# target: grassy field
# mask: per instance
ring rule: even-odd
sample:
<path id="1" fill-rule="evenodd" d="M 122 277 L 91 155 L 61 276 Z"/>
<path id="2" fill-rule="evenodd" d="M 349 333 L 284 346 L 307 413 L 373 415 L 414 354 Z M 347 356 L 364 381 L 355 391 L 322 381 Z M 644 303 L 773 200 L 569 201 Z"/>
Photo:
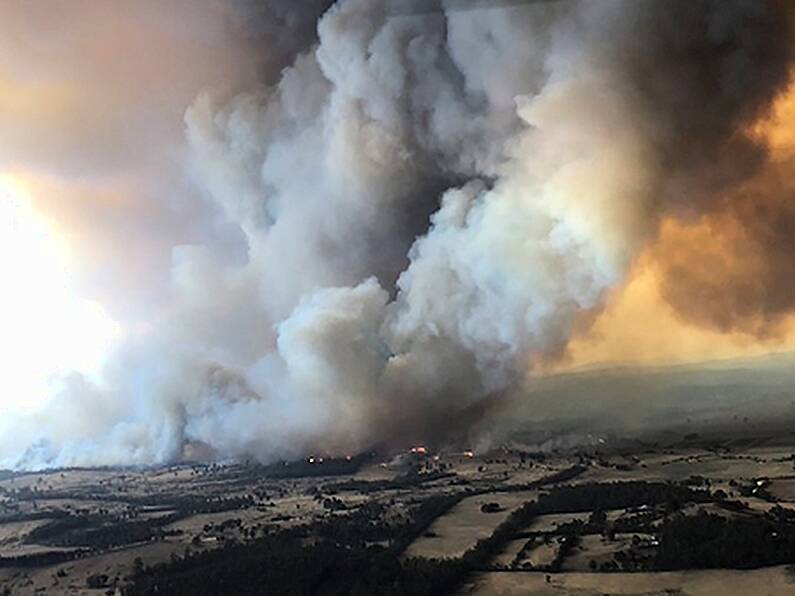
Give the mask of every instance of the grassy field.
<path id="1" fill-rule="evenodd" d="M 514 509 L 527 501 L 535 498 L 537 491 L 523 491 L 512 493 L 499 493 L 485 494 L 464 499 L 447 514 L 435 520 L 426 534 L 414 541 L 406 551 L 406 556 L 433 558 L 460 557 L 480 539 L 490 536 L 496 527 L 505 520 Z M 487 503 L 499 503 L 501 510 L 494 513 L 483 513 L 480 507 Z"/>
<path id="2" fill-rule="evenodd" d="M 603 596 L 607 594 L 614 596 L 781 596 L 795 593 L 795 575 L 783 566 L 747 571 L 730 571 L 726 570 L 653 573 L 565 573 L 550 575 L 531 572 L 495 572 L 480 574 L 463 588 L 459 596 L 528 596 Z"/>

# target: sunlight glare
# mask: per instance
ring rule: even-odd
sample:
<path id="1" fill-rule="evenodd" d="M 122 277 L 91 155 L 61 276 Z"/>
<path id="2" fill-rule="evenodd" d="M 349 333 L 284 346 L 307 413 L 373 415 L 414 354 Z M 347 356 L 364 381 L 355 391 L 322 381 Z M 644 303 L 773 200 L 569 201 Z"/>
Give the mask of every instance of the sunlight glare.
<path id="1" fill-rule="evenodd" d="M 119 325 L 109 317 L 98 303 L 79 298 L 73 287 L 66 248 L 52 229 L 33 211 L 27 190 L 21 181 L 11 175 L 0 175 L 0 270 L 2 277 L 0 288 L 0 357 L 4 378 L 0 387 L 0 411 L 27 411 L 39 406 L 48 398 L 50 382 L 56 375 L 77 371 L 91 376 L 97 372 L 105 355 L 120 333 Z"/>

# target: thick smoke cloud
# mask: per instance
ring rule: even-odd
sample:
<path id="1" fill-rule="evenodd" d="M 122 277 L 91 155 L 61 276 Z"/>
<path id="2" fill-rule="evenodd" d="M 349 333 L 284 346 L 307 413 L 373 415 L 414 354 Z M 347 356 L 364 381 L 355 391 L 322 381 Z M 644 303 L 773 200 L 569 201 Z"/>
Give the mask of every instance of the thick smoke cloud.
<path id="1" fill-rule="evenodd" d="M 670 221 L 663 229 L 652 256 L 660 273 L 662 294 L 686 320 L 725 332 L 739 332 L 774 341 L 787 333 L 795 299 L 791 283 L 795 270 L 795 245 L 793 240 L 795 229 L 795 194 L 790 175 L 793 163 L 793 154 L 789 148 L 783 155 L 776 155 L 736 188 L 722 194 L 718 206 L 699 217 L 695 223 L 685 227 Z"/>
<path id="2" fill-rule="evenodd" d="M 532 363 L 563 352 L 579 314 L 600 307 L 606 292 L 624 279 L 637 255 L 656 239 L 661 220 L 722 211 L 721 199 L 765 166 L 765 145 L 745 131 L 788 83 L 794 37 L 788 5 L 776 2 L 602 2 L 512 3 L 458 10 L 452 0 L 429 12 L 372 0 L 342 0 L 331 6 L 315 1 L 307 14 L 290 3 L 241 4 L 233 8 L 253 45 L 268 46 L 259 86 L 229 98 L 200 94 L 184 113 L 190 175 L 208 210 L 241 236 L 245 255 L 231 262 L 213 243 L 195 242 L 173 250 L 169 304 L 156 314 L 151 333 L 124 346 L 97 383 L 69 377 L 47 411 L 17 423 L 16 438 L 0 437 L 0 456 L 22 465 L 81 463 L 148 463 L 183 458 L 198 449 L 218 457 L 254 456 L 266 461 L 312 450 L 348 451 L 384 441 L 450 439 L 438 430 L 440 420 L 462 441 L 474 440 L 465 429 L 500 396 L 517 388 Z M 87 425 L 79 413 L 92 410 L 100 419 Z"/>

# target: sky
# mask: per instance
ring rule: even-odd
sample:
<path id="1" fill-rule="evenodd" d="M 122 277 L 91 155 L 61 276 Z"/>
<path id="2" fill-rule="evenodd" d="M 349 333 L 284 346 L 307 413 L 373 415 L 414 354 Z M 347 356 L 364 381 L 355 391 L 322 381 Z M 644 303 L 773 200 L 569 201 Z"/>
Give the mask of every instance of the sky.
<path id="1" fill-rule="evenodd" d="M 26 408 L 45 399 L 47 392 L 41 389 L 48 376 L 73 369 L 96 372 L 114 343 L 146 330 L 151 314 L 167 300 L 170 253 L 175 246 L 200 238 L 213 224 L 211 212 L 188 183 L 184 169 L 183 116 L 186 107 L 200 91 L 213 89 L 222 94 L 253 75 L 256 65 L 243 35 L 235 30 L 223 7 L 210 2 L 140 2 L 117 5 L 83 0 L 70 4 L 68 20 L 48 2 L 4 2 L 2 6 L 0 77 L 0 135 L 3 139 L 0 156 L 4 272 L 8 289 L 1 300 L 5 332 L 1 351 L 16 380 L 5 387 L 3 406 Z M 230 233 L 229 249 L 234 252 L 234 239 Z"/>
<path id="2" fill-rule="evenodd" d="M 440 420 L 462 418 L 451 430 L 469 440 L 468 414 L 498 395 L 521 396 L 529 379 L 598 364 L 678 363 L 757 355 L 795 349 L 795 208 L 790 170 L 795 154 L 792 11 L 785 2 L 547 3 L 441 3 L 436 10 L 418 10 L 412 2 L 192 0 L 111 2 L 76 0 L 53 10 L 53 2 L 0 1 L 0 264 L 5 288 L 0 295 L 0 410 L 0 464 L 11 466 L 164 462 L 201 450 L 213 457 L 255 456 L 266 462 L 316 449 L 352 451 L 378 441 L 432 438 Z"/>

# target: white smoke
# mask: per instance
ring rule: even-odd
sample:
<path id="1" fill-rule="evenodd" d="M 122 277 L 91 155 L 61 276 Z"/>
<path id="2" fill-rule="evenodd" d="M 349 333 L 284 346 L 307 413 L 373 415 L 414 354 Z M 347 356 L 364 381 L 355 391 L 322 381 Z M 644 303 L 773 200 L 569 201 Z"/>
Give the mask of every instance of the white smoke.
<path id="1" fill-rule="evenodd" d="M 317 22 L 317 43 L 297 53 L 276 83 L 220 102 L 202 93 L 184 115 L 192 181 L 245 238 L 246 258 L 235 264 L 217 254 L 211 244 L 184 246 L 173 252 L 171 304 L 152 322 L 150 335 L 124 347 L 98 383 L 69 378 L 47 409 L 0 432 L 2 461 L 21 465 L 152 463 L 182 458 L 186 445 L 203 444 L 219 457 L 254 456 L 266 461 L 302 454 L 310 449 L 351 450 L 409 433 L 429 433 L 428 421 L 448 419 L 520 382 L 533 359 L 561 351 L 578 312 L 599 306 L 603 293 L 622 279 L 636 254 L 651 235 L 669 171 L 659 161 L 680 139 L 665 136 L 642 86 L 633 86 L 632 70 L 617 53 L 637 43 L 634 19 L 652 6 L 644 3 L 546 3 L 477 10 L 395 14 L 386 1 L 340 0 Z M 710 21 L 712 5 L 675 8 L 689 24 Z M 733 3 L 723 26 L 729 31 L 749 10 Z"/>

